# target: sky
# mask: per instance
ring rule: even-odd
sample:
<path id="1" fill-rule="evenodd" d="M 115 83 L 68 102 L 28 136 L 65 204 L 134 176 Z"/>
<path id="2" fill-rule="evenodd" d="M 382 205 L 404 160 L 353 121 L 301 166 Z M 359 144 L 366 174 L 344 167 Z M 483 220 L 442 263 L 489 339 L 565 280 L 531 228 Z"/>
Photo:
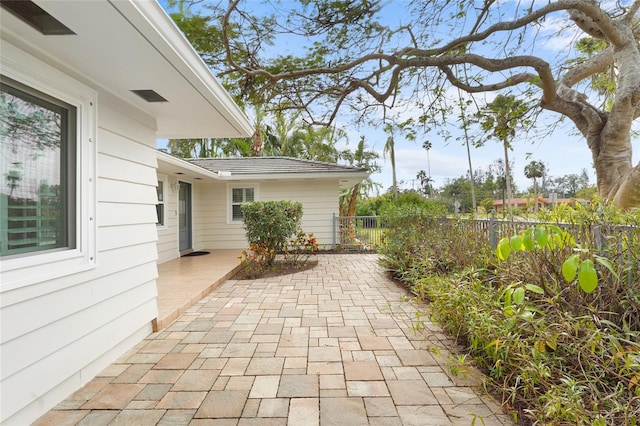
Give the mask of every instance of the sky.
<path id="1" fill-rule="evenodd" d="M 512 150 L 508 154 L 513 176 L 518 189 L 523 191 L 532 186 L 532 181 L 524 176 L 524 167 L 533 160 L 542 161 L 547 167 L 548 176 L 557 177 L 569 174 L 580 174 L 585 168 L 589 175 L 591 184 L 595 184 L 595 175 L 592 165 L 591 153 L 583 138 L 570 134 L 576 131 L 570 126 L 563 126 L 543 139 L 520 134 L 516 135 Z M 462 176 L 468 176 L 469 169 L 467 151 L 464 139 L 444 141 L 435 132 L 421 135 L 415 142 L 396 137 L 396 170 L 398 182 L 404 181 L 400 188 L 412 188 L 412 185 L 417 185 L 416 176 L 420 170 L 429 171 L 434 181 L 433 186 L 439 189 L 449 181 Z M 392 170 L 389 158 L 383 158 L 383 150 L 387 136 L 382 130 L 367 129 L 367 138 L 372 148 L 379 152 L 382 171 L 371 176 L 373 180 L 382 184 L 385 191 L 392 185 Z M 470 146 L 471 162 L 474 170 L 481 168 L 485 170 L 498 159 L 504 159 L 503 145 L 494 139 L 490 139 L 481 147 Z M 432 142 L 432 148 L 428 154 L 421 144 L 425 140 Z M 551 114 L 547 114 L 550 121 L 553 117 Z M 359 139 L 349 138 L 355 141 Z"/>
<path id="2" fill-rule="evenodd" d="M 519 191 L 524 191 L 533 184 L 524 175 L 524 167 L 533 160 L 541 161 L 546 165 L 548 176 L 558 177 L 570 174 L 579 174 L 586 168 L 592 185 L 596 183 L 590 151 L 585 141 L 568 120 L 551 133 L 542 137 L 531 134 L 517 133 L 512 144 L 513 149 L 509 153 L 509 159 L 515 183 Z M 468 174 L 468 164 L 467 149 L 463 142 L 464 138 L 455 123 L 445 124 L 455 136 L 446 142 L 434 131 L 417 135 L 416 141 L 405 140 L 399 133 L 395 135 L 396 170 L 399 187 L 407 189 L 417 186 L 417 174 L 421 169 L 431 175 L 434 188 L 440 188 L 449 181 Z M 335 124 L 347 132 L 349 143 L 348 148 L 354 148 L 363 134 L 370 149 L 378 152 L 381 171 L 372 175 L 372 180 L 381 184 L 383 193 L 392 185 L 392 170 L 389 158 L 382 155 L 387 136 L 382 129 L 370 127 L 356 128 L 351 124 L 348 116 L 339 115 Z M 577 34 L 565 31 L 558 37 L 558 31 L 566 22 L 566 16 L 552 16 L 541 22 L 541 34 L 549 37 L 541 37 L 536 46 L 536 53 L 548 57 L 565 57 L 567 48 Z M 484 170 L 498 159 L 504 159 L 503 145 L 492 138 L 479 148 L 470 147 L 473 170 L 480 168 Z M 551 126 L 561 118 L 557 113 L 543 112 L 540 117 L 540 128 Z M 384 19 L 400 21 L 404 18 L 396 13 L 404 8 L 389 7 L 389 12 Z M 285 40 L 284 53 L 294 53 L 298 42 Z M 639 161 L 640 143 L 637 137 L 633 142 L 634 154 L 633 165 Z M 425 140 L 431 141 L 432 147 L 428 154 L 421 146 Z M 503 8 L 516 3 L 504 0 Z M 488 94 L 485 99 L 489 101 L 496 95 Z M 636 129 L 640 130 L 640 123 L 636 123 Z M 161 0 L 162 4 L 166 7 L 166 0 Z"/>

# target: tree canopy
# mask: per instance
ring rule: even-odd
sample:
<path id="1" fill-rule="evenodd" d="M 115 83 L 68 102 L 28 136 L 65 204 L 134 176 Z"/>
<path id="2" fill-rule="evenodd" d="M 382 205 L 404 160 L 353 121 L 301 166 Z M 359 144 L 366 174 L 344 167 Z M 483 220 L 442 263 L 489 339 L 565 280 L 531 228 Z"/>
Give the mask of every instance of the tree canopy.
<path id="1" fill-rule="evenodd" d="M 527 99 L 537 99 L 539 108 L 557 113 L 571 121 L 591 151 L 600 195 L 625 208 L 640 206 L 640 164 L 632 165 L 632 130 L 640 114 L 640 0 L 601 3 L 594 0 L 557 0 L 548 2 L 444 0 L 394 2 L 371 0 L 225 1 L 193 0 L 194 7 L 184 0 L 174 18 L 205 59 L 237 98 L 282 110 L 295 109 L 302 112 L 309 123 L 331 123 L 342 109 L 348 109 L 362 119 L 377 120 L 391 108 L 410 112 L 415 123 L 427 128 L 438 125 L 447 106 L 448 88 L 454 86 L 469 93 L 498 92 Z"/>

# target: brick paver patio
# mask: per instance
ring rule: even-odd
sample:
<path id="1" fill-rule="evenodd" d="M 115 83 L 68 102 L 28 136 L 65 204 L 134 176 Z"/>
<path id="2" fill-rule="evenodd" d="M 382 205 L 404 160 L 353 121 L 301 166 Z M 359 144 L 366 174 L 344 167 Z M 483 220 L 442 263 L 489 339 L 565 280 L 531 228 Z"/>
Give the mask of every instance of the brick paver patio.
<path id="1" fill-rule="evenodd" d="M 229 280 L 188 310 L 166 329 L 151 335 L 83 387 L 37 421 L 36 425 L 324 425 L 471 425 L 512 425 L 493 399 L 478 389 L 478 372 L 453 376 L 447 366 L 452 345 L 438 327 L 415 313 L 419 310 L 408 301 L 406 291 L 388 279 L 377 263 L 377 255 L 321 255 L 317 266 L 307 271 L 285 276 L 253 280 Z"/>

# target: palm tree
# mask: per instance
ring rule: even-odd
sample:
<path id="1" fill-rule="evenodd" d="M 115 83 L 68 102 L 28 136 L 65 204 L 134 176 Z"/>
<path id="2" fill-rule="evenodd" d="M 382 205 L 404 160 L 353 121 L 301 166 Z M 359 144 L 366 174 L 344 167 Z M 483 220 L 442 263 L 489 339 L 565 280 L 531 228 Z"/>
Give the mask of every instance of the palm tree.
<path id="1" fill-rule="evenodd" d="M 392 168 L 392 189 L 393 199 L 397 198 L 398 189 L 397 184 L 396 168 L 395 155 L 395 144 L 393 134 L 391 133 L 386 142 L 383 151 L 383 155 L 389 154 L 390 159 Z"/>
<path id="2" fill-rule="evenodd" d="M 487 132 L 491 131 L 491 136 L 495 137 L 502 142 L 504 150 L 506 191 L 508 203 L 508 213 L 511 218 L 512 214 L 512 198 L 510 172 L 510 166 L 508 156 L 508 151 L 512 148 L 511 143 L 515 134 L 515 129 L 520 125 L 526 122 L 525 115 L 530 109 L 529 105 L 524 101 L 518 99 L 514 96 L 510 95 L 498 95 L 495 99 L 480 110 L 476 115 L 484 131 Z"/>
<path id="3" fill-rule="evenodd" d="M 533 161 L 524 167 L 524 172 L 525 176 L 530 179 L 533 179 L 534 185 L 534 211 L 537 212 L 538 210 L 538 194 L 537 179 L 542 178 L 545 174 L 546 168 L 544 164 L 540 161 Z"/>
<path id="4" fill-rule="evenodd" d="M 369 150 L 366 144 L 364 136 L 361 136 L 358 146 L 354 152 L 346 150 L 341 153 L 341 158 L 346 161 L 349 165 L 364 168 L 371 173 L 375 173 L 381 170 L 376 161 L 379 155 L 374 151 Z M 358 197 L 364 196 L 378 185 L 370 177 L 357 184 L 346 193 L 341 194 L 340 212 L 341 216 L 354 216 L 355 212 L 356 204 Z"/>
<path id="5" fill-rule="evenodd" d="M 429 154 L 432 147 L 432 143 L 428 140 L 424 142 L 422 146 L 427 152 L 427 173 L 429 178 L 431 178 L 430 163 L 430 156 Z"/>
<path id="6" fill-rule="evenodd" d="M 460 109 L 460 120 L 464 133 L 465 143 L 466 147 L 469 170 L 469 174 L 471 189 L 473 216 L 475 217 L 477 213 L 477 206 L 475 190 L 475 182 L 472 164 L 470 146 L 470 141 L 468 131 L 469 125 L 469 121 L 467 118 L 466 110 L 465 106 L 460 89 L 458 89 L 458 94 Z"/>

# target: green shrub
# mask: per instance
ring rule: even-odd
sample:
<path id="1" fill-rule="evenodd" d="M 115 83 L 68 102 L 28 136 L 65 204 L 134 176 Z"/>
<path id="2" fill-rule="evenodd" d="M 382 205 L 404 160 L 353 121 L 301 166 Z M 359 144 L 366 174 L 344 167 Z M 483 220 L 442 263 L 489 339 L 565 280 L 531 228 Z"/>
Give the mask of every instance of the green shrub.
<path id="1" fill-rule="evenodd" d="M 444 207 L 434 204 L 431 209 L 426 210 L 405 206 L 393 209 L 389 208 L 385 217 L 386 228 L 382 243 L 378 251 L 383 266 L 399 277 L 406 273 L 419 264 L 423 268 L 429 264 L 429 271 L 443 273 L 457 271 L 470 266 L 481 267 L 485 266 L 487 258 L 492 254 L 488 239 L 474 231 L 473 227 L 465 226 L 468 221 L 460 220 L 450 220 L 443 217 Z"/>
<path id="2" fill-rule="evenodd" d="M 503 405 L 524 424 L 583 425 L 634 425 L 640 414 L 640 346 L 637 333 L 606 322 L 600 322 L 589 316 L 574 316 L 564 310 L 555 302 L 540 295 L 540 289 L 535 286 L 515 285 L 505 288 L 493 285 L 480 270 L 445 276 L 414 276 L 410 284 L 415 294 L 422 294 L 430 301 L 429 310 L 433 318 L 468 347 L 475 363 L 487 372 L 487 381 L 492 389 L 502 395 Z"/>
<path id="3" fill-rule="evenodd" d="M 272 265 L 278 252 L 283 252 L 288 242 L 300 229 L 300 224 L 303 212 L 302 203 L 287 201 L 263 201 L 242 204 L 243 220 L 247 238 L 250 244 L 260 248 L 260 252 L 264 259 L 264 263 L 267 267 Z"/>
<path id="4" fill-rule="evenodd" d="M 504 238 L 496 250 L 487 251 L 488 239 L 465 221 L 440 221 L 433 217 L 399 218 L 388 231 L 382 262 L 397 274 L 417 296 L 430 302 L 429 310 L 433 318 L 466 345 L 475 363 L 485 370 L 492 388 L 502 395 L 504 405 L 514 413 L 523 424 L 582 425 L 636 425 L 640 414 L 640 233 L 637 228 L 609 228 L 614 224 L 638 226 L 638 213 L 619 213 L 610 204 L 571 208 L 560 206 L 555 210 L 541 212 L 544 220 L 555 223 L 536 226 Z M 441 262 L 447 262 L 448 268 L 441 268 Z"/>
<path id="5" fill-rule="evenodd" d="M 552 211 L 543 212 L 544 219 L 558 223 L 538 226 L 504 238 L 497 249 L 508 249 L 512 252 L 507 261 L 497 265 L 494 271 L 496 280 L 505 286 L 515 282 L 533 283 L 544 289 L 545 297 L 555 301 L 561 308 L 575 316 L 588 315 L 640 332 L 640 232 L 637 227 L 640 222 L 637 215 L 619 212 L 609 204 L 596 204 L 591 206 L 578 206 L 571 208 L 562 205 Z"/>

